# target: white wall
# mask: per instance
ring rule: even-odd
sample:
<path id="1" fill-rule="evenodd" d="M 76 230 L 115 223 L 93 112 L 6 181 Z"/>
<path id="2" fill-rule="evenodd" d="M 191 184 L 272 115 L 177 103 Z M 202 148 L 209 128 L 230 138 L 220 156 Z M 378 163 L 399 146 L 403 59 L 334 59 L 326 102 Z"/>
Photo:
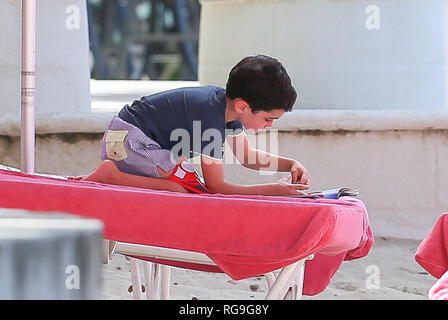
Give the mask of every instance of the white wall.
<path id="1" fill-rule="evenodd" d="M 259 53 L 270 55 L 279 59 L 286 67 L 299 94 L 298 107 L 317 109 L 446 109 L 445 97 L 446 91 L 445 69 L 447 12 L 444 0 L 346 0 L 342 1 L 326 0 L 243 0 L 211 1 L 203 0 L 202 4 L 199 58 L 199 81 L 203 84 L 225 85 L 229 71 L 242 57 Z M 370 5 L 376 5 L 371 12 Z"/>
<path id="2" fill-rule="evenodd" d="M 89 51 L 86 4 L 85 0 L 37 0 L 36 53 L 36 113 L 90 112 L 90 101 L 89 80 L 90 76 L 89 63 Z M 0 38 L 2 42 L 0 52 L 0 113 L 20 113 L 20 105 L 21 23 L 21 1 L 15 0 L 1 0 L 0 5 Z"/>
<path id="3" fill-rule="evenodd" d="M 10 0 L 0 2 L 0 37 L 2 45 L 0 52 L 0 113 L 15 111 L 20 112 L 20 71 L 21 57 L 20 52 L 21 30 L 21 19 L 20 21 L 21 10 L 20 1 Z"/>

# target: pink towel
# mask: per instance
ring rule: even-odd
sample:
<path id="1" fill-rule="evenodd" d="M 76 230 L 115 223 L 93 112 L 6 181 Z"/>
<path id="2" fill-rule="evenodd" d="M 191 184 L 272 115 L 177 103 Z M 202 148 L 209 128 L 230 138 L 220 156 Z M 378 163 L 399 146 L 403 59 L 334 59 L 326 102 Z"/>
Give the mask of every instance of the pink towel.
<path id="1" fill-rule="evenodd" d="M 429 291 L 428 297 L 432 300 L 448 300 L 448 272 L 447 270 L 440 278 L 431 288 Z"/>
<path id="2" fill-rule="evenodd" d="M 195 266 L 186 263 L 181 266 L 226 273 L 235 280 L 262 275 L 314 254 L 316 258 L 306 263 L 304 294 L 315 294 L 324 290 L 343 261 L 360 258 L 367 255 L 374 242 L 366 209 L 362 201 L 347 196 L 338 200 L 320 199 L 300 199 L 288 197 L 251 196 L 208 194 L 186 194 L 88 182 L 60 180 L 0 170 L 0 207 L 29 209 L 34 211 L 65 212 L 103 220 L 105 227 L 104 238 L 124 242 L 149 245 L 205 253 L 216 263 L 217 267 Z"/>
<path id="3" fill-rule="evenodd" d="M 448 212 L 439 217 L 437 221 L 430 232 L 420 244 L 415 255 L 415 260 L 426 270 L 432 275 L 437 278 L 440 278 L 448 269 Z"/>
<path id="4" fill-rule="evenodd" d="M 439 279 L 431 288 L 428 295 L 430 299 L 439 300 L 448 300 L 448 212 L 439 217 L 437 221 L 430 232 L 420 244 L 415 255 L 415 260 L 426 270 L 432 275 Z"/>

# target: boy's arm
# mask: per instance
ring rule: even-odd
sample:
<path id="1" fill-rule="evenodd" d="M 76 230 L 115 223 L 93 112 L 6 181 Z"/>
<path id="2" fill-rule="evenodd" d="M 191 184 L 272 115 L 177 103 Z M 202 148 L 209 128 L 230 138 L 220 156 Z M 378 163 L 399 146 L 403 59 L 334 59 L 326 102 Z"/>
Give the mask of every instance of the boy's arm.
<path id="1" fill-rule="evenodd" d="M 211 193 L 232 194 L 261 195 L 292 195 L 303 194 L 299 191 L 307 189 L 309 187 L 301 184 L 290 184 L 284 181 L 280 181 L 275 183 L 252 185 L 242 185 L 227 183 L 224 180 L 224 168 L 223 161 L 210 158 L 203 155 L 201 157 L 201 164 L 202 172 L 205 182 L 207 188 Z"/>
<path id="2" fill-rule="evenodd" d="M 299 161 L 270 153 L 261 150 L 255 149 L 251 147 L 246 134 L 244 132 L 237 136 L 229 136 L 227 140 L 235 156 L 243 166 L 255 170 L 264 170 L 282 172 L 291 172 L 291 182 L 294 183 L 309 184 L 310 176 L 308 172 L 305 168 Z"/>

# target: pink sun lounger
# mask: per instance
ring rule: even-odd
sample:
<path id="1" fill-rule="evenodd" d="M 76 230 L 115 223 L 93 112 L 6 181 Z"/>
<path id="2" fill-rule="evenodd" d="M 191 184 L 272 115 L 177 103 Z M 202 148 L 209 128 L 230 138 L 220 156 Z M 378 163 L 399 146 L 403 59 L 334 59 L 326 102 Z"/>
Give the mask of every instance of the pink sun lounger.
<path id="1" fill-rule="evenodd" d="M 26 174 L 0 169 L 0 207 L 26 209 L 34 211 L 63 212 L 101 220 L 104 224 L 105 263 L 116 253 L 130 257 L 133 275 L 134 297 L 141 298 L 138 261 L 152 261 L 152 270 L 145 264 L 145 276 L 148 272 L 147 285 L 154 286 L 162 264 L 162 298 L 168 298 L 167 280 L 169 273 L 168 265 L 205 271 L 224 272 L 235 280 L 264 275 L 268 281 L 268 299 L 283 299 L 295 289 L 294 298 L 300 298 L 301 294 L 313 295 L 323 291 L 343 261 L 361 258 L 367 255 L 374 242 L 366 208 L 361 200 L 351 197 L 343 197 L 337 200 L 321 199 L 302 199 L 286 197 L 228 195 L 214 194 L 188 194 L 54 178 Z M 306 260 L 306 273 L 302 276 Z"/>

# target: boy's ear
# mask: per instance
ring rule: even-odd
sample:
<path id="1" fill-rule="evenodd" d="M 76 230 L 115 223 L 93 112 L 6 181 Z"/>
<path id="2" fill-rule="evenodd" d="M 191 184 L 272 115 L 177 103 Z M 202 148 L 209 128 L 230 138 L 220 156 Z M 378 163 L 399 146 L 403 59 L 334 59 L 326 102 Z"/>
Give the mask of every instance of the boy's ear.
<path id="1" fill-rule="evenodd" d="M 250 105 L 244 100 L 240 98 L 236 98 L 234 104 L 235 112 L 239 113 L 243 113 L 248 110 L 250 110 Z"/>

